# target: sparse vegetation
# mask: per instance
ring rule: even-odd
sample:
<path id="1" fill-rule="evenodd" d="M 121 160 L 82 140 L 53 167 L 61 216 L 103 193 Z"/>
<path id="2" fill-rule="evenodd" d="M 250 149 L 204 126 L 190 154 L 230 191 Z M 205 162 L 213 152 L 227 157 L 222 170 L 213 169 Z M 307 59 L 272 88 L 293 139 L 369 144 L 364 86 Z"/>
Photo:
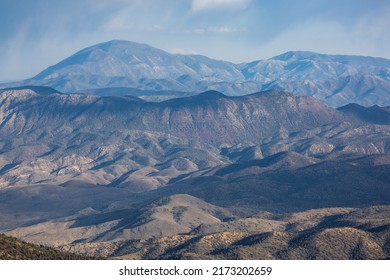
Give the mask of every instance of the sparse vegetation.
<path id="1" fill-rule="evenodd" d="M 380 110 L 380 116 L 387 114 L 388 110 L 375 108 L 339 110 L 328 107 L 311 97 L 298 97 L 292 94 L 275 90 L 238 97 L 230 97 L 214 91 L 195 96 L 155 103 L 132 97 L 94 96 L 79 94 L 61 94 L 38 88 L 27 88 L 0 91 L 0 230 L 29 242 L 44 243 L 69 252 L 96 256 L 141 259 L 302 259 L 380 259 L 389 257 L 389 212 L 386 207 L 357 208 L 390 204 L 390 126 L 375 119 Z M 60 255 L 48 248 L 29 246 L 20 241 L 4 243 L 3 258 L 72 258 L 81 256 Z"/>
<path id="2" fill-rule="evenodd" d="M 64 252 L 48 247 L 25 242 L 13 237 L 2 234 L 0 234 L 0 260 L 86 260 L 97 259 L 94 257 L 87 256 L 66 252 Z"/>
<path id="3" fill-rule="evenodd" d="M 332 208 L 312 210 L 284 215 L 276 215 L 268 212 L 269 222 L 275 221 L 274 230 L 268 229 L 262 232 L 261 227 L 256 231 L 250 231 L 248 227 L 240 231 L 239 226 L 241 219 L 230 221 L 231 229 L 227 232 L 225 227 L 214 224 L 214 233 L 211 224 L 207 230 L 208 233 L 199 233 L 185 234 L 146 239 L 117 242 L 109 250 L 108 243 L 82 243 L 66 246 L 66 249 L 75 252 L 87 251 L 95 252 L 96 256 L 123 259 L 327 259 L 331 260 L 356 259 L 389 259 L 390 224 L 387 217 L 390 210 L 390 206 L 380 206 L 361 209 L 341 208 Z M 250 222 L 264 225 L 266 220 L 254 217 Z M 100 246 L 105 249 L 103 256 L 95 249 Z M 284 223 L 284 230 L 280 227 Z"/>

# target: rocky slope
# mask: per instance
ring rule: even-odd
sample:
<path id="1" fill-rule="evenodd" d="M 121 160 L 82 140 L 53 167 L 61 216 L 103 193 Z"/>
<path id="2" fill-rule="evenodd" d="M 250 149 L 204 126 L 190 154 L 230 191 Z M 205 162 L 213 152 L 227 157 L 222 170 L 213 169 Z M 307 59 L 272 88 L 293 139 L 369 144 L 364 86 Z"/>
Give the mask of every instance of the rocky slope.
<path id="1" fill-rule="evenodd" d="M 12 237 L 0 234 L 0 260 L 87 260 L 96 259 L 96 258 L 74 254 L 75 253 L 62 252 L 48 247 L 40 246 L 30 243 L 25 242 Z"/>
<path id="2" fill-rule="evenodd" d="M 337 208 L 319 209 L 285 215 L 277 215 L 270 213 L 262 213 L 249 218 L 230 221 L 223 223 L 205 225 L 202 229 L 186 234 L 158 238 L 133 240 L 124 242 L 120 241 L 111 243 L 106 242 L 68 245 L 60 247 L 75 252 L 86 252 L 93 253 L 97 256 L 124 259 L 280 259 L 315 259 L 328 260 L 359 259 L 390 259 L 389 240 L 388 206 L 377 206 L 363 209 L 343 208 Z"/>
<path id="3" fill-rule="evenodd" d="M 276 169 L 286 166 L 301 167 L 344 156 L 358 156 L 388 154 L 389 145 L 389 127 L 386 121 L 387 108 L 341 108 L 337 110 L 328 107 L 311 97 L 298 97 L 281 91 L 268 91 L 240 97 L 229 97 L 217 92 L 208 92 L 195 96 L 159 102 L 147 102 L 134 97 L 101 97 L 88 95 L 56 93 L 46 88 L 7 90 L 0 92 L 0 140 L 1 187 L 31 184 L 61 184 L 71 180 L 76 180 L 113 187 L 125 187 L 136 192 L 146 191 L 189 176 L 224 175 L 231 170 L 244 174 L 246 169 Z"/>
<path id="4" fill-rule="evenodd" d="M 388 108 L 351 105 L 338 109 L 328 107 L 312 97 L 299 97 L 285 92 L 274 90 L 238 97 L 230 97 L 214 91 L 188 97 L 160 102 L 149 102 L 130 96 L 97 96 L 81 94 L 63 94 L 49 88 L 31 87 L 0 91 L 0 231 L 35 243 L 61 247 L 102 256 L 140 258 L 388 258 L 388 206 L 390 202 L 390 128 L 387 122 Z"/>

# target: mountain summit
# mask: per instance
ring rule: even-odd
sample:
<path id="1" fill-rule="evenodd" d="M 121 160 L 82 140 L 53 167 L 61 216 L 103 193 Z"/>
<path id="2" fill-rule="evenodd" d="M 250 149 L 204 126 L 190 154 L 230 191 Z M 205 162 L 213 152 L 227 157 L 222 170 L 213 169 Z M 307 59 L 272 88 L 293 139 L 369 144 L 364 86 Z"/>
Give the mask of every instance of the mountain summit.
<path id="1" fill-rule="evenodd" d="M 343 55 L 325 55 L 312 52 L 292 51 L 279 55 L 267 60 L 262 60 L 239 64 L 235 64 L 198 55 L 185 55 L 171 54 L 148 45 L 126 41 L 114 40 L 89 47 L 80 51 L 55 65 L 48 68 L 31 79 L 15 83 L 2 85 L 2 87 L 34 85 L 53 87 L 62 92 L 89 92 L 98 91 L 102 95 L 107 95 L 103 92 L 109 88 L 110 94 L 115 94 L 114 88 L 121 88 L 121 93 L 127 88 L 136 91 L 175 91 L 177 97 L 185 93 L 198 93 L 210 90 L 216 90 L 229 95 L 243 95 L 264 90 L 275 89 L 292 92 L 297 94 L 314 96 L 330 106 L 339 107 L 352 102 L 365 106 L 380 105 L 390 105 L 389 91 L 390 85 L 390 59 Z"/>
<path id="2" fill-rule="evenodd" d="M 206 88 L 208 83 L 215 82 L 242 80 L 243 76 L 233 63 L 215 60 L 202 56 L 196 55 L 175 55 L 152 47 L 148 45 L 125 41 L 114 40 L 84 49 L 77 53 L 40 73 L 31 80 L 36 81 L 42 81 L 49 86 L 56 82 L 56 88 L 66 91 L 71 91 L 104 87 L 129 87 L 150 90 L 171 90 L 192 91 L 202 87 Z"/>

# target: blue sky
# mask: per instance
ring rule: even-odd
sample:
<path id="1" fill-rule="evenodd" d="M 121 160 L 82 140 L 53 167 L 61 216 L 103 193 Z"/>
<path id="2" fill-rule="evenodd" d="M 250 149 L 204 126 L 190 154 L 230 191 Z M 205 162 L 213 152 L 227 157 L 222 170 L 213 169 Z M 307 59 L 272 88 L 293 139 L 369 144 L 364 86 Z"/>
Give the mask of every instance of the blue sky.
<path id="1" fill-rule="evenodd" d="M 390 57 L 390 1 L 385 0 L 216 0 L 42 0 L 0 0 L 0 11 L 0 81 L 29 78 L 47 67 L 56 63 L 81 49 L 94 44 L 115 39 L 128 40 L 148 44 L 166 51 L 176 53 L 195 53 L 238 63 L 268 58 L 290 50 L 306 50 L 330 54 L 349 54 Z"/>

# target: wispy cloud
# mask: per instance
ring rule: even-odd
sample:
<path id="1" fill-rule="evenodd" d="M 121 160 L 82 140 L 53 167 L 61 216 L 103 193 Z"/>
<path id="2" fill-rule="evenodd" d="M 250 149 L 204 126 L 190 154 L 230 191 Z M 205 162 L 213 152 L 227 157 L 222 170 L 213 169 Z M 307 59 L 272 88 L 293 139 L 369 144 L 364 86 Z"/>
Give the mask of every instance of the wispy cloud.
<path id="1" fill-rule="evenodd" d="M 235 28 L 223 26 L 218 26 L 220 27 L 210 27 L 206 30 L 209 32 L 212 33 L 240 33 L 247 32 L 246 28 Z"/>
<path id="2" fill-rule="evenodd" d="M 197 28 L 186 33 L 193 34 L 206 34 L 219 33 L 223 34 L 234 33 L 243 33 L 247 32 L 247 29 L 245 28 L 236 28 L 224 26 L 210 26 L 212 27 L 202 28 Z"/>
<path id="3" fill-rule="evenodd" d="M 106 27 L 107 29 L 117 31 L 133 31 L 131 30 L 140 31 L 160 31 L 164 29 L 163 27 L 158 24 L 142 24 L 130 22 L 127 21 L 119 18 L 115 18 L 106 23 Z"/>
<path id="4" fill-rule="evenodd" d="M 358 20 L 351 26 L 346 27 L 337 21 L 319 19 L 304 22 L 279 34 L 270 40 L 262 44 L 258 47 L 266 57 L 276 55 L 289 50 L 308 50 L 321 53 L 334 54 L 352 54 L 374 56 L 383 56 L 390 57 L 390 52 L 387 46 L 390 46 L 390 36 L 388 31 L 390 27 L 390 23 L 387 16 L 390 9 L 384 9 L 383 14 L 368 15 Z"/>
<path id="5" fill-rule="evenodd" d="M 251 1 L 252 0 L 192 0 L 192 4 L 191 7 L 192 11 L 196 12 L 200 12 L 202 11 L 218 9 L 218 10 L 223 9 L 237 9 L 241 10 L 247 8 Z"/>

